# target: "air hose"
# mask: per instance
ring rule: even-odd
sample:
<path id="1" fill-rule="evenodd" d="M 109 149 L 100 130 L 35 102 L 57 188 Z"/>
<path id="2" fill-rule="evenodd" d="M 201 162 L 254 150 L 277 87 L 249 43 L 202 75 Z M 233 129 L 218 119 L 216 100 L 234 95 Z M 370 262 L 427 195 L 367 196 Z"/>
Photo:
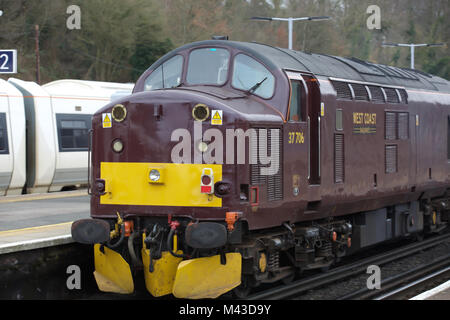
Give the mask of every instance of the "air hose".
<path id="1" fill-rule="evenodd" d="M 173 249 L 173 236 L 176 230 L 175 228 L 171 228 L 167 239 L 167 244 L 168 250 L 174 257 L 181 258 L 186 258 L 186 255 L 182 254 L 178 254 L 174 252 L 173 253 L 172 247 Z"/>
<path id="2" fill-rule="evenodd" d="M 122 244 L 123 241 L 125 236 L 125 228 L 123 224 L 122 223 L 121 228 L 120 237 L 118 241 L 116 243 L 112 244 L 111 243 L 111 238 L 107 243 L 107 247 L 111 248 L 115 248 Z"/>
<path id="3" fill-rule="evenodd" d="M 128 250 L 132 260 L 134 266 L 142 267 L 142 263 L 137 257 L 134 247 L 134 242 L 135 238 L 139 236 L 139 233 L 135 231 L 129 236 L 128 241 Z"/>

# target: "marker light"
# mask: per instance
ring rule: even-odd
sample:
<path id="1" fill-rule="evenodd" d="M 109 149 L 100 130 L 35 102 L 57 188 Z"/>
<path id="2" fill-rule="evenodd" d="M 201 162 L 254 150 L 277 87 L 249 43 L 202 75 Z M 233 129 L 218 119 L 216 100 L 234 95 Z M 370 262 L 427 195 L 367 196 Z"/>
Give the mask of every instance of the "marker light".
<path id="1" fill-rule="evenodd" d="M 123 150 L 123 142 L 119 139 L 115 139 L 117 140 L 114 140 L 112 147 L 114 152 L 119 153 Z"/>
<path id="2" fill-rule="evenodd" d="M 214 192 L 214 185 L 213 170 L 210 168 L 205 168 L 202 170 L 201 181 L 201 193 L 209 194 L 213 194 Z"/>
<path id="3" fill-rule="evenodd" d="M 159 181 L 160 177 L 160 172 L 158 170 L 154 169 L 153 168 L 150 172 L 149 177 L 151 181 L 155 182 Z"/>

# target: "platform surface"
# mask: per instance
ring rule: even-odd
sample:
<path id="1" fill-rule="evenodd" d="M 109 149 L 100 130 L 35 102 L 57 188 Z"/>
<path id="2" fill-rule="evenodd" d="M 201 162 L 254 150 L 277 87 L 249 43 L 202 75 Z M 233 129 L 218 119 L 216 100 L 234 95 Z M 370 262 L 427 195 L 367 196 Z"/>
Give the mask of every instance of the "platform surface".
<path id="1" fill-rule="evenodd" d="M 18 251 L 27 250 L 68 243 L 72 242 L 71 234 L 70 230 L 72 222 L 79 219 L 88 218 L 90 209 L 89 202 L 89 197 L 85 191 L 71 191 L 69 192 L 62 192 L 45 194 L 4 197 L 0 197 L 0 254 Z"/>

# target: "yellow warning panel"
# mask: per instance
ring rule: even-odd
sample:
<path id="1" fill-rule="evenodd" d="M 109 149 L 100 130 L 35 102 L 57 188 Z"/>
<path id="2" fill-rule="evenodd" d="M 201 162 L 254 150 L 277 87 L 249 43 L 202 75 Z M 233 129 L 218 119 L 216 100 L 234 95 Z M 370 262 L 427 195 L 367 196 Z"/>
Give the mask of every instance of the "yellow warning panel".
<path id="1" fill-rule="evenodd" d="M 112 127 L 112 123 L 111 121 L 112 117 L 111 113 L 102 113 L 102 122 L 103 128 L 110 128 Z"/>
<path id="2" fill-rule="evenodd" d="M 211 124 L 214 125 L 222 125 L 223 123 L 223 111 L 221 110 L 212 110 Z"/>
<path id="3" fill-rule="evenodd" d="M 101 179 L 105 180 L 106 194 L 101 196 L 99 204 L 140 205 L 161 206 L 218 207 L 222 207 L 222 198 L 201 193 L 201 178 L 203 169 L 208 168 L 213 171 L 216 181 L 222 181 L 222 165 L 210 164 L 146 163 L 116 162 L 101 162 Z M 164 183 L 150 183 L 149 175 L 152 170 L 158 171 Z"/>

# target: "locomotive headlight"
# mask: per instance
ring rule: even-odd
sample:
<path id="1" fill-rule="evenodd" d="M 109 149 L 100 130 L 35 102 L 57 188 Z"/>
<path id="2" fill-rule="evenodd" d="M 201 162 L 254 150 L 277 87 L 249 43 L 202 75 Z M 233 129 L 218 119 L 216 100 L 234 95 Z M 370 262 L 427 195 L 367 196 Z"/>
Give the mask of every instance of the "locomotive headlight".
<path id="1" fill-rule="evenodd" d="M 151 184 L 159 185 L 164 184 L 165 169 L 164 166 L 158 166 L 156 167 L 151 167 L 147 169 L 147 181 Z"/>
<path id="2" fill-rule="evenodd" d="M 149 179 L 154 182 L 156 182 L 160 180 L 160 172 L 158 170 L 154 169 L 152 169 L 149 174 Z"/>
<path id="3" fill-rule="evenodd" d="M 119 139 L 117 139 L 113 141 L 112 147 L 114 152 L 119 153 L 122 151 L 124 146 L 122 141 Z"/>

